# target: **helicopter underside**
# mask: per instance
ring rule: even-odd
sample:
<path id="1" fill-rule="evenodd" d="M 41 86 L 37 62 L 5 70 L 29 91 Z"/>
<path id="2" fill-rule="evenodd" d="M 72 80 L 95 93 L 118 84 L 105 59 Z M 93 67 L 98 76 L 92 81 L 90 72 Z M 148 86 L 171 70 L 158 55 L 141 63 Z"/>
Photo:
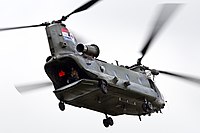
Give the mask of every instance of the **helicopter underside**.
<path id="1" fill-rule="evenodd" d="M 146 114 L 142 108 L 142 104 L 144 103 L 143 98 L 135 97 L 130 98 L 124 95 L 123 97 L 123 93 L 118 93 L 116 92 L 120 89 L 114 87 L 108 86 L 108 90 L 107 94 L 104 94 L 98 84 L 97 80 L 82 79 L 70 84 L 65 86 L 61 88 L 54 91 L 55 94 L 58 99 L 66 104 L 72 105 L 78 107 L 82 107 L 100 112 L 106 114 L 113 115 L 113 116 L 125 114 L 132 115 L 142 115 Z"/>
<path id="2" fill-rule="evenodd" d="M 144 109 L 143 105 L 147 106 L 145 102 L 145 95 L 134 92 L 128 91 L 121 86 L 115 85 L 108 83 L 106 85 L 106 92 L 100 84 L 101 79 L 95 78 L 88 74 L 82 69 L 80 67 L 71 57 L 66 57 L 61 59 L 51 61 L 45 64 L 45 70 L 47 74 L 52 81 L 55 88 L 54 92 L 56 96 L 60 101 L 59 106 L 62 111 L 64 110 L 64 104 L 68 104 L 73 106 L 86 108 L 92 110 L 103 113 L 107 115 L 111 115 L 114 116 L 126 114 L 129 115 L 135 115 L 139 116 L 153 113 L 160 108 L 156 108 L 149 110 Z M 77 73 L 78 76 L 73 76 L 73 73 Z M 155 99 L 150 100 L 153 102 Z"/>

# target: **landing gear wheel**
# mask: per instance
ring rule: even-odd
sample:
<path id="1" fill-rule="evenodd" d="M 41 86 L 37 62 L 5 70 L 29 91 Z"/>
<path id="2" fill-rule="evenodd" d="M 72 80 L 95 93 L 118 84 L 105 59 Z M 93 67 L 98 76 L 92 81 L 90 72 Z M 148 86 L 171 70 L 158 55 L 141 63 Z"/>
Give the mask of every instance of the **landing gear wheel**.
<path id="1" fill-rule="evenodd" d="M 99 82 L 99 86 L 101 90 L 104 94 L 107 94 L 108 90 L 107 89 L 107 82 L 103 80 L 100 80 Z"/>
<path id="2" fill-rule="evenodd" d="M 64 111 L 65 109 L 65 105 L 63 101 L 60 101 L 59 103 L 59 107 L 61 111 Z"/>
<path id="3" fill-rule="evenodd" d="M 105 119 L 104 118 L 103 123 L 106 128 L 109 127 L 109 123 L 107 119 Z"/>
<path id="4" fill-rule="evenodd" d="M 114 122 L 112 118 L 110 117 L 108 117 L 107 120 L 110 126 L 113 126 Z"/>
<path id="5" fill-rule="evenodd" d="M 106 114 L 106 119 L 103 120 L 103 123 L 106 128 L 110 126 L 113 126 L 114 122 L 112 118 L 111 117 L 107 117 L 107 116 Z"/>

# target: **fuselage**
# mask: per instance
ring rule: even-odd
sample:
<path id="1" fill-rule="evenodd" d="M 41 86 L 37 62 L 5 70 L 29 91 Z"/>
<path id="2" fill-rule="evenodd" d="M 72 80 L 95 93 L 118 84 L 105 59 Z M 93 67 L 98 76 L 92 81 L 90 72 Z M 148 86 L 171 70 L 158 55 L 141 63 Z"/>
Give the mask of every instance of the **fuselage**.
<path id="1" fill-rule="evenodd" d="M 89 104 L 85 103 L 80 103 L 80 106 L 97 111 L 108 114 L 115 115 L 125 114 L 138 115 L 149 113 L 141 109 L 139 109 L 145 101 L 151 102 L 153 108 L 150 113 L 159 111 L 163 108 L 165 103 L 158 89 L 155 85 L 153 81 L 146 75 L 144 71 L 139 71 L 136 69 L 131 70 L 125 67 L 112 64 L 97 59 L 89 54 L 80 53 L 76 49 L 77 44 L 75 39 L 72 35 L 67 29 L 64 25 L 55 23 L 47 27 L 46 28 L 48 38 L 50 47 L 51 54 L 52 54 L 51 58 L 48 58 L 47 62 L 45 65 L 45 70 L 47 74 L 53 83 L 56 91 L 63 87 L 67 87 L 62 90 L 66 90 L 68 88 L 72 89 L 70 85 L 82 80 L 90 80 L 99 82 L 101 81 L 105 81 L 110 92 L 110 96 L 114 98 L 111 99 L 114 101 L 113 104 L 109 104 L 109 106 L 105 103 L 106 108 L 114 108 L 117 106 L 121 106 L 122 104 L 121 101 L 125 100 L 126 101 L 123 105 L 127 105 L 126 110 L 114 109 L 104 109 L 104 106 L 100 107 L 92 107 L 93 103 Z M 67 99 L 68 94 L 63 94 L 66 98 L 65 102 L 74 106 L 78 106 L 81 101 L 73 102 Z M 100 99 L 100 97 L 105 97 L 104 95 L 97 93 L 90 93 L 91 97 L 94 97 L 94 99 Z M 62 100 L 60 96 L 62 95 L 60 90 L 58 95 L 56 95 L 59 100 Z M 97 85 L 92 88 L 99 88 L 98 83 Z M 109 95 L 108 97 L 104 99 L 109 99 Z M 88 93 L 89 96 L 89 90 Z M 103 101 L 106 102 L 106 100 Z"/>

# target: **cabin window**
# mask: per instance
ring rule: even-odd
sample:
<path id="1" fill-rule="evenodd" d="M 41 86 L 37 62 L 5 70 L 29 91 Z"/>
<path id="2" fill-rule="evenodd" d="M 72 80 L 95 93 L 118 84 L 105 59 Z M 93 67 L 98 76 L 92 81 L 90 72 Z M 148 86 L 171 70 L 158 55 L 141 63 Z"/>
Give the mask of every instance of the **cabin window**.
<path id="1" fill-rule="evenodd" d="M 116 71 L 114 69 L 113 73 L 115 77 L 118 77 Z"/>
<path id="2" fill-rule="evenodd" d="M 100 66 L 100 68 L 101 72 L 105 72 L 105 67 L 104 66 Z"/>
<path id="3" fill-rule="evenodd" d="M 125 77 L 129 82 L 130 80 L 130 78 L 128 74 L 126 74 Z"/>
<path id="4" fill-rule="evenodd" d="M 138 78 L 138 81 L 141 85 L 142 83 L 142 79 L 140 78 Z"/>

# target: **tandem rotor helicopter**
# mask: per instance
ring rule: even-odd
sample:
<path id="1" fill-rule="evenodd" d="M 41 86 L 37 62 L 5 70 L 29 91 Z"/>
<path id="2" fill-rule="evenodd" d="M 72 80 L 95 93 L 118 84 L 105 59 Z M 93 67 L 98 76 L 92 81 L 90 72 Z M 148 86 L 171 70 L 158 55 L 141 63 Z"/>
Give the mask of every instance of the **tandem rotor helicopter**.
<path id="1" fill-rule="evenodd" d="M 114 123 L 112 118 L 107 115 L 116 116 L 125 114 L 128 115 L 137 115 L 141 121 L 141 116 L 149 115 L 160 112 L 165 106 L 166 102 L 154 82 L 154 77 L 160 74 L 164 74 L 188 80 L 196 83 L 200 83 L 200 79 L 174 73 L 149 68 L 149 67 L 142 65 L 142 60 L 156 36 L 164 25 L 178 8 L 180 7 L 180 4 L 163 4 L 163 5 L 153 27 L 150 35 L 141 51 L 142 56 L 138 59 L 136 64 L 131 66 L 121 66 L 116 63 L 116 65 L 107 63 L 107 62 L 97 59 L 100 53 L 100 50 L 98 46 L 94 44 L 88 45 L 81 44 L 66 27 L 63 23 L 67 18 L 76 13 L 86 10 L 95 4 L 101 0 L 90 0 L 72 12 L 58 20 L 55 20 L 50 23 L 46 22 L 36 25 L 23 26 L 7 28 L 1 28 L 0 31 L 12 30 L 36 27 L 45 27 L 51 54 L 46 60 L 44 67 L 46 73 L 52 83 L 42 83 L 27 85 L 15 86 L 19 92 L 23 92 L 38 88 L 44 87 L 53 84 L 55 89 L 54 91 L 55 95 L 59 101 L 59 107 L 61 111 L 65 111 L 65 103 L 77 107 L 82 107 L 99 112 L 104 113 L 106 117 L 103 121 L 104 126 L 107 127 L 112 126 Z"/>

